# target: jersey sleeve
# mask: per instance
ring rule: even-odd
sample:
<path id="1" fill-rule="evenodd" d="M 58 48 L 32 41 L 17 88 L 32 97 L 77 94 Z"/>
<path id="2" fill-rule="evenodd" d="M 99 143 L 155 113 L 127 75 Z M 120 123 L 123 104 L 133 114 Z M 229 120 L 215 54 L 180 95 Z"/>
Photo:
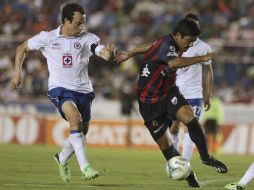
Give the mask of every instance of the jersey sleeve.
<path id="1" fill-rule="evenodd" d="M 205 48 L 204 49 L 203 55 L 205 55 L 205 54 L 213 52 L 211 46 L 207 44 Z M 210 60 L 206 62 L 201 63 L 204 65 L 210 65 L 212 62 L 212 60 Z"/>
<path id="2" fill-rule="evenodd" d="M 172 60 L 178 57 L 178 54 L 176 52 L 176 47 L 173 45 L 165 43 L 163 43 L 161 47 L 158 55 L 160 60 L 166 64 Z"/>
<path id="3" fill-rule="evenodd" d="M 46 47 L 48 43 L 48 32 L 43 31 L 33 37 L 29 39 L 28 40 L 28 46 L 30 50 L 38 50 L 42 49 Z"/>
<path id="4" fill-rule="evenodd" d="M 91 53 L 99 56 L 99 53 L 102 48 L 104 48 L 104 46 L 100 44 L 100 38 L 94 34 L 91 34 L 90 32 L 89 37 L 86 44 L 89 49 Z"/>

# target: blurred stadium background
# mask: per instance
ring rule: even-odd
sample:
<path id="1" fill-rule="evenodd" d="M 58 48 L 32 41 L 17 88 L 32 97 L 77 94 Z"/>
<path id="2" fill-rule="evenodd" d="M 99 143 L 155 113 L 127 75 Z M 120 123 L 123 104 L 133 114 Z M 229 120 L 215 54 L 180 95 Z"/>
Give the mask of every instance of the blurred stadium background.
<path id="1" fill-rule="evenodd" d="M 169 33 L 174 25 L 188 12 L 198 13 L 200 18 L 202 33 L 201 38 L 209 42 L 218 53 L 220 57 L 213 63 L 214 75 L 214 95 L 222 99 L 224 114 L 222 111 L 220 130 L 216 143 L 216 154 L 247 155 L 254 155 L 254 62 L 254 0 L 248 0 L 241 1 L 235 0 L 158 0 L 154 1 L 142 0 L 84 0 L 80 1 L 46 0 L 0 0 L 0 7 L 1 16 L 0 21 L 0 144 L 39 144 L 62 145 L 67 132 L 67 123 L 60 118 L 56 110 L 46 97 L 48 72 L 45 61 L 40 52 L 29 53 L 23 67 L 23 88 L 18 94 L 10 91 L 10 80 L 13 75 L 15 50 L 18 45 L 25 40 L 43 30 L 50 30 L 56 28 L 60 23 L 60 17 L 59 13 L 63 4 L 69 2 L 77 2 L 85 6 L 87 18 L 87 30 L 98 35 L 103 43 L 113 42 L 117 45 L 119 50 L 129 49 L 138 44 L 152 41 L 158 37 Z M 87 140 L 90 146 L 142 147 L 151 148 L 156 147 L 142 123 L 138 110 L 134 92 L 134 86 L 137 74 L 140 56 L 118 66 L 113 64 L 99 65 L 92 60 L 88 70 L 93 81 L 96 96 L 92 109 L 92 123 Z"/>

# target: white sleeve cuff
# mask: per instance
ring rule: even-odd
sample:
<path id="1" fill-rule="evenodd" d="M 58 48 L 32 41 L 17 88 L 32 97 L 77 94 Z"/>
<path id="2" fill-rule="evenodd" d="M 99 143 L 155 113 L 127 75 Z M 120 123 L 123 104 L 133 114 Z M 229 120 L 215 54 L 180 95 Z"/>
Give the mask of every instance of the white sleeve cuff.
<path id="1" fill-rule="evenodd" d="M 95 49 L 95 55 L 99 56 L 99 54 L 101 50 L 102 49 L 106 46 L 100 45 L 98 45 Z"/>

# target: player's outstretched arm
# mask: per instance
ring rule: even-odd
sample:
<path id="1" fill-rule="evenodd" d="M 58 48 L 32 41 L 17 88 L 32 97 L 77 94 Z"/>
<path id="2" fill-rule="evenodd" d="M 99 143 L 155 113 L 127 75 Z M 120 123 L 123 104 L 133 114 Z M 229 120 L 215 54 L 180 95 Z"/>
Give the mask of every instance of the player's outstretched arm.
<path id="1" fill-rule="evenodd" d="M 125 51 L 121 51 L 117 53 L 117 62 L 120 63 L 129 59 L 137 55 L 142 54 L 143 54 L 150 49 L 153 44 L 151 43 L 146 43 L 148 44 L 141 45 L 131 50 Z"/>
<path id="2" fill-rule="evenodd" d="M 117 48 L 114 44 L 110 44 L 106 45 L 106 47 L 102 48 L 99 53 L 99 57 L 100 57 L 107 61 L 112 61 L 116 60 Z"/>
<path id="3" fill-rule="evenodd" d="M 29 50 L 27 43 L 27 41 L 25 41 L 25 42 L 18 46 L 16 50 L 15 61 L 15 73 L 11 81 L 11 89 L 17 91 L 20 89 L 21 81 L 21 70 L 23 62 L 25 58 L 26 54 Z"/>
<path id="4" fill-rule="evenodd" d="M 169 61 L 168 64 L 170 69 L 177 68 L 185 67 L 188 66 L 198 63 L 202 62 L 206 62 L 210 60 L 213 60 L 217 58 L 217 54 L 214 52 L 201 56 L 191 57 L 178 57 L 174 59 Z"/>
<path id="5" fill-rule="evenodd" d="M 213 78 L 213 72 L 212 65 L 210 64 L 208 65 L 204 65 L 203 68 L 204 84 L 203 90 L 204 104 L 205 111 L 208 111 L 209 110 L 211 105 L 210 100 L 212 94 Z"/>

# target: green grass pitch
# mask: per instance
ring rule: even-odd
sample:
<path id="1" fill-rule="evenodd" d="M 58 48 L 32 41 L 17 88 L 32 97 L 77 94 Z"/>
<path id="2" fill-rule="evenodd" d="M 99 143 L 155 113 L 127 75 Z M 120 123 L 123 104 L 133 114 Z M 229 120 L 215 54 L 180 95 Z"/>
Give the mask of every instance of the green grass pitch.
<path id="1" fill-rule="evenodd" d="M 88 181 L 84 181 L 80 173 L 75 156 L 71 159 L 70 163 L 72 175 L 72 181 L 69 183 L 64 183 L 59 176 L 57 167 L 53 159 L 54 154 L 60 150 L 60 147 L 44 146 L 0 145 L 0 190 L 73 190 L 104 190 L 185 190 L 189 189 L 185 181 L 173 181 L 166 176 L 165 169 L 165 161 L 162 154 L 158 151 L 134 149 L 112 148 L 88 148 L 88 159 L 93 167 L 103 172 L 102 176 L 94 180 Z M 220 174 L 216 172 L 211 168 L 200 163 L 196 153 L 191 162 L 192 166 L 198 177 L 203 189 L 210 190 L 223 190 L 226 183 L 232 182 L 238 180 L 253 161 L 253 157 L 249 156 L 218 156 L 216 157 L 225 162 L 229 168 L 229 174 Z M 246 189 L 250 190 L 254 189 L 254 182 L 251 182 Z"/>

